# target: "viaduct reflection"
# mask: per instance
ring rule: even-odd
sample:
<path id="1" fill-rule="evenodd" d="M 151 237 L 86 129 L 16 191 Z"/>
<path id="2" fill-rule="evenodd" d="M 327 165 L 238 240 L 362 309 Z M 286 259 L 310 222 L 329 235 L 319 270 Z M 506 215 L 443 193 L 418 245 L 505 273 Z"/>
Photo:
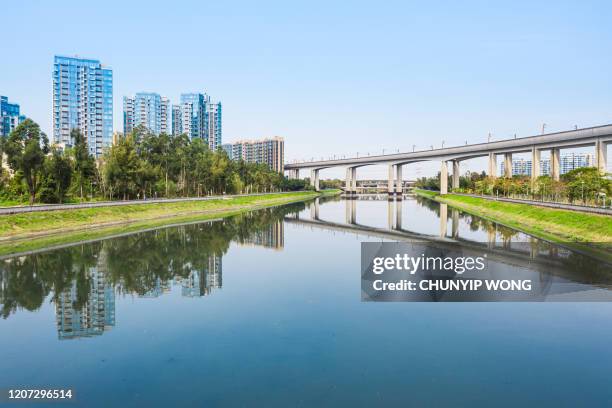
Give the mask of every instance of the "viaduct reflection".
<path id="1" fill-rule="evenodd" d="M 337 198 L 323 198 L 312 201 L 309 205 L 310 218 L 300 218 L 299 213 L 295 212 L 284 217 L 287 223 L 326 229 L 332 231 L 365 235 L 391 241 L 420 241 L 435 242 L 437 246 L 460 246 L 466 250 L 485 251 L 491 259 L 540 272 L 542 281 L 547 281 L 552 276 L 564 277 L 576 282 L 601 285 L 603 281 L 608 285 L 612 284 L 612 265 L 568 248 L 532 237 L 482 218 L 462 212 L 451 207 L 417 196 L 412 198 L 419 205 L 435 213 L 439 227 L 439 234 L 430 235 L 408 230 L 403 224 L 403 217 L 410 215 L 403 214 L 404 206 L 411 205 L 408 201 L 390 199 L 385 195 L 367 195 L 344 201 L 345 223 L 328 221 L 320 217 L 320 207 L 322 203 L 332 200 L 337 201 Z M 387 228 L 375 227 L 360 223 L 357 213 L 358 201 L 365 200 L 386 201 L 387 211 Z M 484 232 L 482 241 L 469 240 L 461 236 L 461 231 Z"/>
<path id="2" fill-rule="evenodd" d="M 169 227 L 70 247 L 9 258 L 0 261 L 0 312 L 5 319 L 20 309 L 37 310 L 47 298 L 55 305 L 57 334 L 60 340 L 98 336 L 116 325 L 115 306 L 116 296 L 133 295 L 142 298 L 156 298 L 180 288 L 180 296 L 193 298 L 210 295 L 222 287 L 223 257 L 232 242 L 242 246 L 253 246 L 281 250 L 284 246 L 284 216 L 288 213 L 305 209 L 304 202 L 283 207 L 261 210 L 221 220 Z"/>

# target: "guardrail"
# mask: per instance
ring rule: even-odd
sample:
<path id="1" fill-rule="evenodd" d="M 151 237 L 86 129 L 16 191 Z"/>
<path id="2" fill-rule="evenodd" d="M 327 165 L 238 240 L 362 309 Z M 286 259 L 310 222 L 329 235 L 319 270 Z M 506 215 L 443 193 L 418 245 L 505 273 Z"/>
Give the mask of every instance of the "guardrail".
<path id="1" fill-rule="evenodd" d="M 542 207 L 561 209 L 607 215 L 612 215 L 612 209 L 608 208 L 595 207 L 591 206 L 585 206 L 562 203 L 558 203 L 545 201 L 518 199 L 482 195 L 459 193 L 450 193 L 454 195 L 482 198 L 488 200 L 524 204 L 530 204 Z"/>
<path id="2" fill-rule="evenodd" d="M 28 206 L 0 207 L 0 216 L 5 215 L 34 212 L 65 210 L 118 206 L 151 204 L 162 203 L 170 203 L 196 201 L 204 201 L 255 196 L 262 196 L 276 194 L 290 194 L 296 192 L 277 192 L 273 193 L 240 194 L 230 195 L 221 195 L 200 197 L 165 199 L 132 200 L 118 201 L 106 201 L 75 204 L 43 204 Z"/>

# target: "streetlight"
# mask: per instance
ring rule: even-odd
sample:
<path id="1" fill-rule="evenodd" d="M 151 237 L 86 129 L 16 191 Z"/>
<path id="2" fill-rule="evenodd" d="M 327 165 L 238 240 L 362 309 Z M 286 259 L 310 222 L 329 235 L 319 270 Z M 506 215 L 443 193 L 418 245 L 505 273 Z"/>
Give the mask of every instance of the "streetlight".
<path id="1" fill-rule="evenodd" d="M 491 132 L 489 132 L 488 135 L 488 144 L 491 140 Z"/>
<path id="2" fill-rule="evenodd" d="M 412 147 L 412 151 L 415 152 L 416 145 L 413 144 Z"/>
<path id="3" fill-rule="evenodd" d="M 545 130 L 547 126 L 546 122 L 545 124 L 544 122 L 542 125 L 542 134 L 545 134 Z"/>
<path id="4" fill-rule="evenodd" d="M 442 144 L 442 148 L 444 148 L 445 141 L 443 139 Z"/>

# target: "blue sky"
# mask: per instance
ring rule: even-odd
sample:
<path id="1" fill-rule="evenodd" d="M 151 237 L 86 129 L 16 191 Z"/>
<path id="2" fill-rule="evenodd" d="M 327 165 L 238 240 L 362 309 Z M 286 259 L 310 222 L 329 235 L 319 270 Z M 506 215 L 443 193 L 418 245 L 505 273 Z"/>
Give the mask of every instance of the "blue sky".
<path id="1" fill-rule="evenodd" d="M 550 131 L 612 122 L 612 46 L 611 5 L 605 2 L 522 1 L 500 2 L 355 2 L 293 2 L 109 1 L 100 2 L 38 1 L 9 2 L 2 5 L 2 41 L 0 45 L 0 93 L 21 104 L 22 110 L 51 134 L 51 72 L 54 53 L 97 58 L 114 69 L 114 130 L 122 131 L 122 96 L 140 91 L 155 91 L 176 101 L 182 92 L 206 91 L 224 105 L 224 141 L 279 135 L 286 138 L 286 160 L 336 155 L 387 151 L 440 146 L 444 139 L 446 146 L 486 140 L 489 131 L 496 139 L 538 133 L 544 121 Z"/>

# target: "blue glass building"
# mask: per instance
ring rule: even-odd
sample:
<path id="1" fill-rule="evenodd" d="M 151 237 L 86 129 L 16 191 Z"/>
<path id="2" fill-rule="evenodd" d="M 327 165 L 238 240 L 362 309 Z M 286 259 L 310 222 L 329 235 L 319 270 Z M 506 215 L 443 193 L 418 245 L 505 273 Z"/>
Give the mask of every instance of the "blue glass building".
<path id="1" fill-rule="evenodd" d="M 177 135 L 184 133 L 192 139 L 200 138 L 208 145 L 211 150 L 216 150 L 221 147 L 222 141 L 222 108 L 220 102 L 212 102 L 209 96 L 205 94 L 195 93 L 181 94 L 180 105 L 172 107 L 173 129 L 173 134 Z"/>
<path id="2" fill-rule="evenodd" d="M 96 157 L 100 156 L 106 147 L 111 146 L 113 131 L 113 77 L 112 70 L 104 66 L 97 60 L 74 57 L 55 56 L 53 74 L 53 142 L 61 147 L 70 147 L 73 143 L 70 137 L 71 130 L 77 128 L 81 130 L 85 137 L 90 153 Z"/>
<path id="3" fill-rule="evenodd" d="M 4 137 L 9 135 L 24 119 L 25 121 L 25 116 L 20 115 L 20 106 L 17 104 L 8 102 L 8 97 L 4 96 L 0 96 L 0 137 Z"/>
<path id="4" fill-rule="evenodd" d="M 181 94 L 180 102 L 181 116 L 180 114 L 181 126 L 181 133 L 187 134 L 191 140 L 199 138 L 204 139 L 207 143 L 208 122 L 207 97 L 205 94 L 195 93 L 190 93 L 186 94 Z"/>
<path id="5" fill-rule="evenodd" d="M 141 92 L 132 97 L 124 97 L 123 104 L 124 134 L 129 134 L 136 126 L 144 126 L 150 131 L 155 134 L 166 133 L 170 133 L 170 108 L 168 98 L 163 97 L 156 93 L 149 93 Z"/>

